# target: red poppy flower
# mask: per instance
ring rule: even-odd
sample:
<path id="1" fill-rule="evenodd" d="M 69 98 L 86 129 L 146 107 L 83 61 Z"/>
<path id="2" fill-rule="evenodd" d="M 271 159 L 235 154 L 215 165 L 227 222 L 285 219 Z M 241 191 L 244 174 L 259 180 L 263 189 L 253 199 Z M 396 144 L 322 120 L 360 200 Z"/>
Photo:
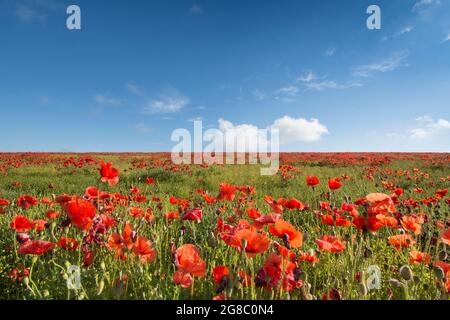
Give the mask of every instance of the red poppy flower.
<path id="1" fill-rule="evenodd" d="M 6 206 L 10 204 L 10 201 L 5 199 L 0 199 L 0 206 Z"/>
<path id="2" fill-rule="evenodd" d="M 306 181 L 307 185 L 313 187 L 319 184 L 319 181 L 318 177 L 314 176 L 308 176 L 306 179 Z"/>
<path id="3" fill-rule="evenodd" d="M 188 288 L 192 285 L 193 281 L 192 275 L 189 273 L 185 273 L 182 271 L 176 271 L 173 276 L 173 280 L 176 285 L 180 284 L 183 288 Z"/>
<path id="4" fill-rule="evenodd" d="M 421 252 L 416 250 L 412 250 L 409 254 L 411 258 L 410 259 L 409 261 L 412 263 L 422 263 L 429 264 L 429 263 L 431 259 L 431 255 L 427 253 Z"/>
<path id="5" fill-rule="evenodd" d="M 448 246 L 450 246 L 450 228 L 446 230 L 440 235 L 440 237 L 441 241 Z"/>
<path id="6" fill-rule="evenodd" d="M 95 199 L 97 199 L 99 197 L 99 193 L 100 193 L 97 187 L 93 186 L 90 186 L 86 188 L 85 193 L 85 197 L 90 200 Z"/>
<path id="7" fill-rule="evenodd" d="M 281 214 L 278 214 L 272 213 L 270 214 L 262 215 L 258 218 L 253 221 L 252 225 L 258 229 L 260 229 L 264 227 L 264 225 L 268 224 L 272 224 L 282 218 Z"/>
<path id="8" fill-rule="evenodd" d="M 63 249 L 69 251 L 76 251 L 78 247 L 79 244 L 75 239 L 71 238 L 61 237 L 59 240 L 57 245 Z"/>
<path id="9" fill-rule="evenodd" d="M 148 178 L 145 178 L 145 183 L 150 185 L 153 184 L 154 184 L 154 178 L 150 177 L 146 177 Z"/>
<path id="10" fill-rule="evenodd" d="M 46 212 L 45 216 L 49 219 L 57 219 L 60 215 L 60 213 L 55 211 L 50 210 Z"/>
<path id="11" fill-rule="evenodd" d="M 306 207 L 306 205 L 300 201 L 295 198 L 291 198 L 293 199 L 288 200 L 284 203 L 284 207 L 290 210 L 294 210 L 295 209 L 301 211 L 303 211 Z"/>
<path id="12" fill-rule="evenodd" d="M 144 210 L 142 208 L 138 207 L 130 207 L 129 210 L 130 215 L 136 218 L 136 217 L 140 217 L 144 216 Z"/>
<path id="13" fill-rule="evenodd" d="M 174 258 L 175 256 L 175 264 L 178 270 L 184 273 L 189 273 L 195 276 L 199 277 L 203 277 L 206 272 L 206 263 L 201 258 L 199 249 L 195 245 L 191 244 L 185 244 L 178 248 L 175 253 Z"/>
<path id="14" fill-rule="evenodd" d="M 244 229 L 237 232 L 233 238 L 231 245 L 236 248 L 240 251 L 245 250 L 246 255 L 252 258 L 255 254 L 262 253 L 268 250 L 270 243 L 270 239 L 266 235 L 248 229 Z"/>
<path id="15" fill-rule="evenodd" d="M 218 285 L 222 282 L 224 278 L 227 279 L 228 279 L 229 273 L 229 269 L 225 266 L 216 266 L 213 270 L 212 272 L 213 280 L 216 285 Z"/>
<path id="16" fill-rule="evenodd" d="M 411 215 L 407 216 L 403 216 L 400 222 L 404 229 L 412 232 L 417 235 L 421 233 L 421 224 L 419 223 L 417 218 Z"/>
<path id="17" fill-rule="evenodd" d="M 96 210 L 95 206 L 90 202 L 86 200 L 79 199 L 75 200 L 71 200 L 65 204 L 64 208 L 68 215 L 70 219 L 72 224 L 79 228 L 83 230 L 87 230 L 91 227 L 93 220 L 94 215 L 95 217 Z"/>
<path id="18" fill-rule="evenodd" d="M 325 235 L 320 238 L 316 240 L 316 242 L 318 246 L 320 251 L 331 252 L 340 252 L 344 251 L 346 247 L 337 237 L 328 235 Z"/>
<path id="19" fill-rule="evenodd" d="M 269 230 L 271 234 L 282 239 L 287 247 L 290 248 L 290 247 L 297 248 L 302 246 L 303 237 L 301 232 L 297 231 L 294 226 L 292 226 L 289 222 L 282 220 L 277 220 L 274 225 L 269 226 Z"/>
<path id="20" fill-rule="evenodd" d="M 144 237 L 139 236 L 136 242 L 133 247 L 133 252 L 138 256 L 139 256 L 141 263 L 148 263 L 154 261 L 156 258 L 156 250 L 153 249 L 153 244 L 151 241 Z"/>
<path id="21" fill-rule="evenodd" d="M 369 214 L 372 215 L 382 214 L 387 215 L 395 212 L 395 207 L 393 202 L 390 196 L 387 195 L 382 193 L 372 193 L 368 195 L 367 194 L 366 199 L 370 204 L 368 211 Z"/>
<path id="22" fill-rule="evenodd" d="M 254 208 L 247 208 L 247 210 L 246 210 L 249 217 L 253 219 L 257 219 L 257 218 L 261 217 L 261 215 L 258 209 Z"/>
<path id="23" fill-rule="evenodd" d="M 336 190 L 342 187 L 342 184 L 339 178 L 336 177 L 328 180 L 328 186 L 330 190 Z"/>
<path id="24" fill-rule="evenodd" d="M 37 219 L 39 220 L 35 220 L 32 222 L 34 226 L 34 229 L 39 232 L 44 230 L 47 223 L 47 221 L 42 219 Z"/>
<path id="25" fill-rule="evenodd" d="M 202 216 L 202 210 L 197 208 L 192 208 L 194 209 L 187 210 L 183 216 L 182 215 L 182 220 L 186 220 L 195 221 L 199 223 L 201 222 Z"/>
<path id="26" fill-rule="evenodd" d="M 165 213 L 165 218 L 169 220 L 175 219 L 179 219 L 179 212 L 177 211 L 171 211 L 173 212 L 169 212 Z"/>
<path id="27" fill-rule="evenodd" d="M 17 200 L 17 204 L 22 207 L 27 208 L 31 206 L 37 205 L 39 203 L 38 199 L 30 196 L 25 195 L 20 197 Z"/>
<path id="28" fill-rule="evenodd" d="M 310 251 L 312 252 L 300 252 L 299 255 L 298 261 L 304 261 L 312 263 L 316 263 L 319 262 L 319 258 L 317 256 L 315 251 Z"/>
<path id="29" fill-rule="evenodd" d="M 395 235 L 388 238 L 388 243 L 393 246 L 395 246 L 397 250 L 400 250 L 400 248 L 411 246 L 415 244 L 416 242 L 411 235 L 407 234 L 398 234 L 400 235 Z"/>
<path id="30" fill-rule="evenodd" d="M 111 186 L 112 186 L 118 183 L 119 179 L 119 172 L 116 168 L 112 167 L 111 163 L 106 163 L 106 164 L 101 161 L 100 166 L 101 164 L 100 172 L 102 179 L 101 177 L 102 182 L 106 182 Z"/>
<path id="31" fill-rule="evenodd" d="M 30 220 L 25 217 L 21 215 L 18 215 L 11 221 L 10 226 L 13 229 L 17 232 L 26 232 L 32 229 L 34 225 Z"/>
<path id="32" fill-rule="evenodd" d="M 271 208 L 274 213 L 281 214 L 283 211 L 283 205 L 285 204 L 286 200 L 282 198 L 281 198 L 276 201 L 270 195 L 266 195 L 265 197 L 264 195 L 264 200 Z"/>
<path id="33" fill-rule="evenodd" d="M 295 263 L 288 260 L 272 252 L 267 258 L 262 268 L 258 272 L 256 276 L 255 281 L 256 286 L 261 287 L 265 287 L 269 289 L 278 287 L 281 283 L 283 290 L 289 292 L 296 288 L 300 288 L 303 283 L 299 276 L 300 274 L 300 270 Z"/>
<path id="34" fill-rule="evenodd" d="M 218 200 L 227 200 L 231 201 L 234 200 L 235 196 L 236 187 L 230 184 L 226 183 L 221 183 L 219 186 L 219 193 Z"/>
<path id="35" fill-rule="evenodd" d="M 40 255 L 54 248 L 56 244 L 47 241 L 37 240 L 29 240 L 21 245 L 19 248 L 19 253 L 22 254 Z"/>

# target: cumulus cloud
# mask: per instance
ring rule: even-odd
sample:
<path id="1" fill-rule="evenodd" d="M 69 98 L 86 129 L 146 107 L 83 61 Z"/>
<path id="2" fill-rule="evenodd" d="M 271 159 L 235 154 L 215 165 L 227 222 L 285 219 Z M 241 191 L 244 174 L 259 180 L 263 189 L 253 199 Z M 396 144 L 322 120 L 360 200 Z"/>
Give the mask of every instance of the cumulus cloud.
<path id="1" fill-rule="evenodd" d="M 270 145 L 273 138 L 274 130 L 278 130 L 279 144 L 286 145 L 299 142 L 314 142 L 320 140 L 322 136 L 329 133 L 327 127 L 317 119 L 293 118 L 288 116 L 284 116 L 275 120 L 272 124 L 264 128 L 260 128 L 252 124 L 234 124 L 228 120 L 222 119 L 218 119 L 218 129 L 211 129 L 205 134 L 211 142 L 216 140 L 214 139 L 219 139 L 224 142 L 223 146 L 228 150 L 235 150 L 239 152 L 251 151 L 250 152 L 256 151 L 260 148 L 266 148 Z"/>
<path id="2" fill-rule="evenodd" d="M 175 91 L 174 91 L 169 94 L 163 95 L 158 99 L 150 100 L 147 104 L 142 111 L 143 114 L 165 114 L 176 113 L 189 104 L 189 99 L 180 93 Z"/>
<path id="3" fill-rule="evenodd" d="M 353 75 L 361 77 L 370 77 L 377 73 L 383 73 L 393 71 L 402 66 L 407 66 L 403 61 L 408 57 L 409 53 L 407 51 L 395 52 L 392 56 L 391 56 L 377 63 L 369 64 L 360 66 L 354 69 Z"/>
<path id="4" fill-rule="evenodd" d="M 450 129 L 450 123 L 448 120 L 440 118 L 441 119 L 436 120 L 429 116 L 423 116 L 416 119 L 416 121 L 419 125 L 418 127 L 411 130 L 410 133 L 410 137 L 414 139 L 423 139 L 428 138 L 443 130 L 447 130 Z"/>
<path id="5" fill-rule="evenodd" d="M 271 128 L 279 130 L 280 142 L 282 144 L 288 144 L 298 142 L 313 142 L 319 140 L 325 134 L 329 134 L 328 130 L 326 126 L 320 123 L 318 119 L 312 119 L 308 120 L 303 118 L 294 118 L 287 116 L 283 117 L 275 120 L 271 127 Z"/>

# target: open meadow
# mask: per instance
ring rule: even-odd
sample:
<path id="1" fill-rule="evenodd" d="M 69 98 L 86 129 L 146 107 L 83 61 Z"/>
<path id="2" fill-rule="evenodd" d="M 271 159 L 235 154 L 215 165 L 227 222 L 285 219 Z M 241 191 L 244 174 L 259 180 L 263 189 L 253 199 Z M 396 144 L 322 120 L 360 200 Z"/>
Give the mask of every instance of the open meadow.
<path id="1" fill-rule="evenodd" d="M 305 299 L 450 299 L 450 194 L 450 154 L 427 154 L 283 153 L 278 174 L 271 176 L 260 176 L 260 165 L 173 165 L 169 153 L 139 154 L 62 154 L 2 153 L 0 160 L 0 299 Z"/>

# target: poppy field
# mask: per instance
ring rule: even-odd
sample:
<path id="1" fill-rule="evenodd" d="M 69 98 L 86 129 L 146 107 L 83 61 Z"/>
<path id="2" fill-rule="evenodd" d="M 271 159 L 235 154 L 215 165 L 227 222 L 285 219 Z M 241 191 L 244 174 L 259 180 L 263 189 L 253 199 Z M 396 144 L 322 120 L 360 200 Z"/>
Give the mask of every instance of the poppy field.
<path id="1" fill-rule="evenodd" d="M 102 299 L 183 299 L 248 300 L 267 299 L 314 300 L 405 299 L 448 300 L 450 291 L 450 193 L 450 154 L 364 153 L 285 153 L 280 155 L 280 168 L 275 176 L 260 176 L 260 165 L 176 165 L 171 162 L 169 153 L 76 154 L 26 153 L 0 153 L 0 300 L 57 299 L 95 300 Z M 75 279 L 76 287 L 67 285 Z"/>

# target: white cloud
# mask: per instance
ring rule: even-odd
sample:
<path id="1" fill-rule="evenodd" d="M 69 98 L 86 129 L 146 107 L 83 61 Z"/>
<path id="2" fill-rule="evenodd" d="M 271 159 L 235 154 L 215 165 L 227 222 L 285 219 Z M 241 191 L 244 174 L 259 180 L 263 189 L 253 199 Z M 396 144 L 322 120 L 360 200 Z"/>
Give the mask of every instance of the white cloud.
<path id="1" fill-rule="evenodd" d="M 106 94 L 96 94 L 94 97 L 94 99 L 97 103 L 105 105 L 112 105 L 110 106 L 120 105 L 121 103 L 121 101 Z"/>
<path id="2" fill-rule="evenodd" d="M 393 71 L 402 66 L 408 66 L 402 62 L 409 55 L 407 51 L 395 52 L 391 57 L 390 57 L 378 63 L 371 64 L 360 66 L 354 69 L 353 75 L 361 77 L 370 77 L 377 73 L 383 73 Z"/>
<path id="3" fill-rule="evenodd" d="M 296 81 L 302 82 L 302 84 L 306 89 L 311 90 L 322 91 L 330 89 L 346 89 L 354 87 L 359 87 L 363 85 L 356 83 L 341 84 L 334 80 L 330 80 L 325 76 L 319 77 L 311 71 L 309 71 L 302 74 Z"/>
<path id="4" fill-rule="evenodd" d="M 415 120 L 420 124 L 420 127 L 412 129 L 410 132 L 410 137 L 414 139 L 424 139 L 432 136 L 437 133 L 441 131 L 450 129 L 450 122 L 446 120 L 441 118 L 436 120 L 429 116 L 424 115 Z"/>
<path id="5" fill-rule="evenodd" d="M 321 123 L 316 119 L 293 118 L 285 115 L 284 117 L 277 119 L 270 125 L 265 128 L 260 128 L 252 124 L 233 124 L 232 122 L 222 119 L 218 120 L 220 136 L 213 132 L 206 134 L 213 142 L 215 138 L 221 139 L 225 139 L 224 147 L 228 150 L 233 150 L 234 141 L 238 147 L 241 143 L 247 142 L 246 146 L 242 148 L 238 148 L 237 152 L 252 151 L 257 151 L 257 148 L 265 148 L 270 145 L 270 141 L 272 138 L 270 131 L 272 129 L 278 130 L 280 142 L 280 144 L 285 145 L 300 142 L 311 142 L 318 141 L 325 134 L 329 133 L 327 127 Z"/>
<path id="6" fill-rule="evenodd" d="M 354 87 L 360 87 L 363 85 L 359 83 L 340 84 L 333 80 L 323 80 L 321 81 L 317 81 L 306 84 L 307 89 L 319 91 L 323 91 L 329 89 L 346 89 Z"/>
<path id="7" fill-rule="evenodd" d="M 153 100 L 149 101 L 142 111 L 143 114 L 162 114 L 177 113 L 189 103 L 189 99 L 180 93 L 173 91 L 169 95 L 165 95 L 158 99 Z"/>
<path id="8" fill-rule="evenodd" d="M 413 12 L 417 12 L 421 14 L 423 13 L 431 7 L 439 5 L 442 2 L 439 0 L 418 0 L 414 5 L 412 9 Z"/>
<path id="9" fill-rule="evenodd" d="M 393 39 L 411 32 L 414 30 L 414 27 L 410 26 L 407 26 L 390 36 L 386 36 L 382 38 L 382 41 L 387 41 L 389 39 Z"/>
<path id="10" fill-rule="evenodd" d="M 447 36 L 443 39 L 443 43 L 444 42 L 450 41 L 450 31 Z"/>
<path id="11" fill-rule="evenodd" d="M 308 120 L 303 118 L 292 118 L 288 116 L 283 117 L 275 120 L 271 127 L 279 130 L 280 140 L 280 144 L 288 144 L 298 142 L 311 142 L 319 140 L 324 134 L 329 134 L 328 130 L 326 126 L 320 123 L 318 119 L 312 119 Z"/>
<path id="12" fill-rule="evenodd" d="M 303 73 L 297 80 L 297 81 L 309 83 L 310 82 L 317 79 L 317 76 L 311 71 L 310 71 Z"/>
<path id="13" fill-rule="evenodd" d="M 283 87 L 281 88 L 276 91 L 276 93 L 283 93 L 291 96 L 295 96 L 298 92 L 299 91 L 297 87 L 292 85 L 287 85 L 289 86 Z"/>
<path id="14" fill-rule="evenodd" d="M 200 5 L 196 4 L 194 4 L 190 7 L 189 12 L 195 14 L 199 14 L 203 13 L 203 9 Z"/>
<path id="15" fill-rule="evenodd" d="M 336 48 L 332 47 L 330 48 L 329 48 L 325 51 L 324 55 L 328 57 L 331 56 L 333 56 L 335 54 L 336 50 Z"/>

